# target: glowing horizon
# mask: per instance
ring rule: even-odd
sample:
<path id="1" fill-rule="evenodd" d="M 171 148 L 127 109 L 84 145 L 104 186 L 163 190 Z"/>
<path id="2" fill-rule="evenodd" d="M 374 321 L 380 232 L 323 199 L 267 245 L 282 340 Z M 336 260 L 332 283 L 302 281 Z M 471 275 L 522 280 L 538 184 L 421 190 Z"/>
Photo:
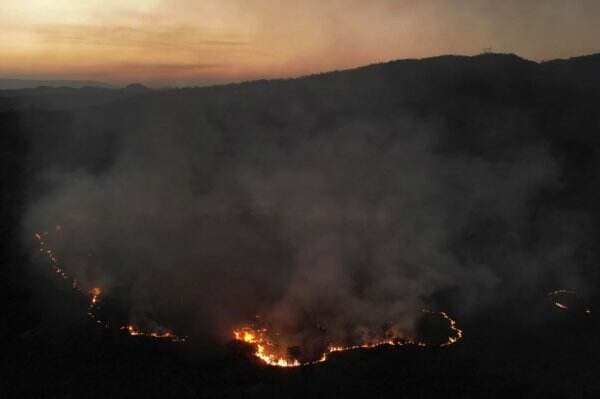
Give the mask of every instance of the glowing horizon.
<path id="1" fill-rule="evenodd" d="M 378 1 L 352 0 L 323 2 L 308 0 L 298 4 L 271 0 L 210 0 L 199 2 L 188 0 L 115 1 L 31 0 L 27 1 L 5 0 L 0 12 L 3 34 L 0 38 L 0 78 L 92 80 L 116 84 L 135 82 L 153 85 L 209 84 L 263 78 L 291 77 L 403 58 L 419 58 L 444 54 L 475 54 L 490 46 L 497 52 L 510 52 L 534 60 L 568 57 L 600 51 L 595 39 L 600 33 L 596 18 L 600 13 L 600 3 L 584 0 L 573 4 L 559 0 L 550 0 L 541 5 L 531 1 L 497 3 L 490 0 L 462 0 L 451 3 L 443 1 L 384 0 Z"/>

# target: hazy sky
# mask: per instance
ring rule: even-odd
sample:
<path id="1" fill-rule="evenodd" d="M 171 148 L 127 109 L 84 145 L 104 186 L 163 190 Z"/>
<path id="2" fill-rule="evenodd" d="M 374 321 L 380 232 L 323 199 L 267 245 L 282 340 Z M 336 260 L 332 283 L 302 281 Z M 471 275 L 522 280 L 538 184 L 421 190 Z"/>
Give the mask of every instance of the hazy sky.
<path id="1" fill-rule="evenodd" d="M 305 0 L 299 1 L 263 0 L 3 0 L 0 9 L 0 77 L 26 78 L 90 79 L 112 82 L 140 81 L 149 84 L 198 84 L 268 77 L 293 76 L 355 66 L 393 59 L 421 57 L 443 54 L 474 54 L 489 46 L 496 52 L 514 52 L 526 58 L 538 60 L 600 52 L 600 0 Z"/>

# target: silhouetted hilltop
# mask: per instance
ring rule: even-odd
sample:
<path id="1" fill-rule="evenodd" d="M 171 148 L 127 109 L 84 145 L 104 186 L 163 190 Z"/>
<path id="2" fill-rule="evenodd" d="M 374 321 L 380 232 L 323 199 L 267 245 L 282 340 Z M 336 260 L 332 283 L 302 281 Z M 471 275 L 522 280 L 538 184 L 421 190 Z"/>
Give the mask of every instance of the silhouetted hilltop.
<path id="1" fill-rule="evenodd" d="M 539 100 L 549 88 L 559 91 L 575 84 L 582 85 L 597 82 L 593 74 L 595 67 L 600 67 L 600 57 L 581 57 L 563 61 L 540 63 L 529 61 L 512 54 L 483 54 L 476 56 L 443 56 L 417 60 L 410 59 L 371 65 L 349 70 L 337 71 L 290 79 L 264 80 L 208 87 L 167 90 L 155 93 L 142 101 L 166 100 L 197 101 L 210 107 L 219 101 L 210 101 L 211 96 L 228 97 L 227 101 L 233 104 L 247 100 L 243 96 L 256 96 L 258 100 L 269 98 L 281 106 L 287 102 L 282 100 L 294 91 L 293 100 L 303 102 L 310 108 L 335 102 L 337 108 L 350 107 L 361 107 L 361 111 L 384 112 L 402 105 L 416 106 L 437 103 L 448 108 L 456 101 L 456 97 L 500 102 L 506 100 L 523 103 Z M 564 81 L 567 74 L 570 82 Z"/>
<path id="2" fill-rule="evenodd" d="M 95 87 L 82 87 L 78 88 L 64 87 L 54 87 L 42 86 L 34 88 L 14 90 L 0 90 L 0 111 L 25 109 L 32 108 L 52 110 L 84 108 L 109 103 L 120 99 L 143 94 L 152 90 L 140 85 L 134 85 L 119 89 L 114 89 Z"/>
<path id="3" fill-rule="evenodd" d="M 127 91 L 144 92 L 150 90 L 150 89 L 143 85 L 139 83 L 133 83 L 128 85 L 123 89 Z"/>
<path id="4" fill-rule="evenodd" d="M 17 79 L 0 79 L 0 90 L 13 90 L 35 88 L 43 86 L 50 87 L 69 87 L 73 88 L 92 87 L 110 88 L 113 86 L 106 83 L 93 81 L 62 80 L 39 80 Z"/>
<path id="5" fill-rule="evenodd" d="M 176 92 L 182 99 L 190 96 L 190 92 L 197 93 L 199 102 L 204 93 L 220 93 L 259 90 L 266 90 L 261 96 L 267 96 L 275 90 L 298 90 L 301 97 L 319 96 L 322 102 L 334 96 L 345 96 L 334 101 L 353 102 L 348 96 L 373 96 L 376 101 L 365 105 L 375 107 L 382 106 L 378 101 L 383 99 L 388 106 L 402 102 L 419 102 L 432 95 L 474 95 L 488 97 L 497 97 L 510 92 L 514 95 L 518 92 L 525 95 L 520 99 L 524 101 L 536 91 L 551 87 L 559 88 L 567 84 L 578 89 L 589 89 L 591 84 L 598 88 L 597 70 L 600 66 L 600 54 L 538 63 L 521 58 L 513 54 L 482 54 L 475 56 L 456 56 L 450 55 L 421 59 L 398 60 L 346 70 L 323 73 L 292 79 L 261 80 L 242 83 L 195 88 L 168 89 L 155 91 L 156 95 L 172 99 Z M 0 90 L 0 110 L 29 108 L 58 109 L 80 108 L 108 103 L 118 100 L 151 92 L 146 86 L 135 83 L 121 89 L 94 86 L 88 82 L 80 82 L 79 88 L 46 86 L 16 90 Z M 447 97 L 438 97 L 444 102 Z"/>
<path id="6" fill-rule="evenodd" d="M 597 90 L 600 88 L 600 80 L 598 77 L 600 69 L 600 54 L 577 57 L 568 59 L 548 61 L 541 63 L 541 67 L 551 78 L 555 82 L 561 81 L 563 85 L 572 85 L 573 90 L 584 90 L 582 91 Z"/>

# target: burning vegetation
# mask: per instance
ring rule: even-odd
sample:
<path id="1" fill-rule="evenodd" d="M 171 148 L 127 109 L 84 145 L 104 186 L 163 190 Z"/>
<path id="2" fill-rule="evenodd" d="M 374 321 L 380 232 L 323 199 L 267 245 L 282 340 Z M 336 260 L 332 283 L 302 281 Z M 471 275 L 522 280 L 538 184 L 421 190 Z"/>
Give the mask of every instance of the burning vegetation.
<path id="1" fill-rule="evenodd" d="M 548 297 L 552 302 L 555 307 L 563 311 L 578 311 L 582 310 L 584 314 L 589 316 L 592 312 L 590 308 L 585 305 L 581 299 L 574 290 L 568 289 L 557 289 L 559 290 L 554 290 L 548 293 Z"/>
<path id="2" fill-rule="evenodd" d="M 402 336 L 388 332 L 377 338 L 372 337 L 362 342 L 354 344 L 330 342 L 326 344 L 320 356 L 309 360 L 298 355 L 297 347 L 289 346 L 278 332 L 259 323 L 240 327 L 233 330 L 233 336 L 234 340 L 253 346 L 253 355 L 268 365 L 279 367 L 294 367 L 325 362 L 332 353 L 388 346 L 394 347 L 409 345 L 420 347 L 445 347 L 455 344 L 463 337 L 463 331 L 457 326 L 457 322 L 444 311 L 436 312 L 423 309 L 423 313 L 439 318 L 447 323 L 448 334 L 444 342 L 432 342 L 414 337 Z M 34 235 L 39 245 L 39 250 L 48 259 L 53 271 L 63 280 L 68 281 L 73 289 L 82 294 L 86 293 L 89 298 L 88 313 L 89 318 L 103 328 L 111 328 L 110 322 L 100 317 L 99 313 L 102 303 L 104 292 L 102 288 L 95 286 L 85 291 L 75 277 L 71 276 L 61 264 L 53 249 L 48 247 L 48 232 L 41 232 Z M 144 327 L 132 323 L 128 323 L 117 328 L 132 337 L 144 337 L 163 341 L 176 342 L 186 342 L 186 337 L 177 335 L 171 330 L 160 327 Z M 591 315 L 591 310 L 585 306 L 574 290 L 566 289 L 560 289 L 549 292 L 548 296 L 556 308 L 562 311 L 576 311 L 581 308 L 585 315 Z M 54 229 L 58 234 L 62 231 L 63 227 L 59 225 Z"/>
<path id="3" fill-rule="evenodd" d="M 280 342 L 280 335 L 264 327 L 258 327 L 246 326 L 233 330 L 233 336 L 235 340 L 246 343 L 254 347 L 254 355 L 268 365 L 280 367 L 295 367 L 323 362 L 327 360 L 330 354 L 337 352 L 341 352 L 362 349 L 369 349 L 384 346 L 398 346 L 411 345 L 421 347 L 427 347 L 434 346 L 445 347 L 453 344 L 459 341 L 463 336 L 463 331 L 457 327 L 456 321 L 449 316 L 446 312 L 432 312 L 427 310 L 423 310 L 424 313 L 436 315 L 447 321 L 450 334 L 444 342 L 435 344 L 415 338 L 399 337 L 390 337 L 375 339 L 357 344 L 349 345 L 331 343 L 327 345 L 324 351 L 317 360 L 302 361 L 294 355 L 292 350 Z"/>
<path id="4" fill-rule="evenodd" d="M 185 342 L 187 337 L 178 336 L 171 331 L 166 329 L 163 329 L 155 331 L 143 331 L 138 327 L 134 325 L 128 324 L 130 325 L 120 327 L 120 329 L 127 332 L 130 336 L 139 337 L 147 337 L 162 340 L 167 340 L 173 342 Z"/>
<path id="5" fill-rule="evenodd" d="M 444 342 L 435 344 L 413 338 L 386 336 L 386 338 L 374 339 L 358 344 L 348 345 L 331 343 L 327 345 L 325 349 L 318 359 L 309 361 L 300 360 L 294 353 L 294 351 L 283 344 L 280 335 L 264 327 L 245 326 L 234 330 L 233 335 L 235 340 L 251 345 L 255 348 L 254 355 L 266 364 L 281 367 L 294 367 L 327 361 L 329 355 L 333 353 L 361 349 L 366 349 L 384 346 L 395 346 L 412 345 L 421 347 L 430 346 L 446 347 L 453 344 L 462 338 L 463 334 L 462 330 L 458 328 L 454 319 L 444 312 L 423 311 L 429 314 L 436 315 L 447 322 L 450 334 Z M 119 327 L 119 330 L 124 332 L 133 337 L 144 337 L 172 342 L 186 342 L 186 337 L 177 335 L 171 330 L 164 328 L 143 328 L 138 325 L 130 323 Z M 48 232 L 34 234 L 41 252 L 46 255 L 55 273 L 59 274 L 62 279 L 70 281 L 72 287 L 80 294 L 84 292 L 76 279 L 67 273 L 60 263 L 53 250 L 48 248 L 47 242 Z M 94 322 L 105 328 L 111 328 L 110 322 L 101 318 L 98 313 L 102 303 L 104 292 L 101 287 L 92 287 L 86 291 L 89 298 L 88 315 Z M 56 226 L 56 233 L 62 232 L 63 226 Z"/>
<path id="6" fill-rule="evenodd" d="M 63 280 L 69 281 L 72 288 L 83 295 L 83 291 L 77 279 L 68 274 L 59 261 L 52 249 L 47 248 L 47 238 L 50 233 L 46 232 L 38 232 L 33 235 L 38 242 L 40 252 L 46 255 L 54 272 L 60 276 Z M 125 332 L 130 336 L 135 337 L 143 337 L 173 342 L 184 342 L 186 337 L 176 335 L 173 331 L 163 328 L 152 330 L 146 330 L 132 324 L 127 324 L 118 329 Z M 87 314 L 95 323 L 105 328 L 110 328 L 110 322 L 101 318 L 98 314 L 101 304 L 103 293 L 102 287 L 92 287 L 87 292 L 89 298 L 89 302 Z M 63 228 L 60 224 L 55 227 L 56 232 L 61 232 Z"/>

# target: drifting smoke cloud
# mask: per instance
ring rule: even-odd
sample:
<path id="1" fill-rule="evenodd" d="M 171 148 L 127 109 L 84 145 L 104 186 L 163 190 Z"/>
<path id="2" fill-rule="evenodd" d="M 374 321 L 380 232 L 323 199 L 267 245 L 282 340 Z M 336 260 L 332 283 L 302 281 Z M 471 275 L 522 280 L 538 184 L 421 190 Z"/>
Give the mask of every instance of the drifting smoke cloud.
<path id="1" fill-rule="evenodd" d="M 23 223 L 25 236 L 46 226 L 65 225 L 64 234 L 56 238 L 55 249 L 64 264 L 81 282 L 103 286 L 105 292 L 120 292 L 134 319 L 158 320 L 158 315 L 179 323 L 190 334 L 228 337 L 232 326 L 258 314 L 289 336 L 290 344 L 308 345 L 317 337 L 352 342 L 366 332 L 392 325 L 399 331 L 411 331 L 422 307 L 439 291 L 457 287 L 463 307 L 475 306 L 498 294 L 497 287 L 532 287 L 542 275 L 556 273 L 553 265 L 573 256 L 573 247 L 554 245 L 566 222 L 533 243 L 529 237 L 544 229 L 532 220 L 533 205 L 541 190 L 557 185 L 559 167 L 541 141 L 510 143 L 492 157 L 447 150 L 442 141 L 448 134 L 445 124 L 407 113 L 383 120 L 348 114 L 324 124 L 318 113 L 296 98 L 276 105 L 273 98 L 262 99 L 260 90 L 249 88 L 237 93 L 234 87 L 228 97 L 216 96 L 211 100 L 223 108 L 216 117 L 198 101 L 176 103 L 175 98 L 185 93 L 160 95 L 132 104 L 77 115 L 70 131 L 51 147 L 41 139 L 32 156 L 57 151 L 37 181 L 50 187 L 31 203 Z M 94 125 L 85 160 L 74 150 L 86 123 Z M 484 126 L 482 135 L 500 132 L 513 126 Z M 247 104 L 261 101 L 261 112 Z M 506 120 L 518 120 L 517 112 Z"/>

